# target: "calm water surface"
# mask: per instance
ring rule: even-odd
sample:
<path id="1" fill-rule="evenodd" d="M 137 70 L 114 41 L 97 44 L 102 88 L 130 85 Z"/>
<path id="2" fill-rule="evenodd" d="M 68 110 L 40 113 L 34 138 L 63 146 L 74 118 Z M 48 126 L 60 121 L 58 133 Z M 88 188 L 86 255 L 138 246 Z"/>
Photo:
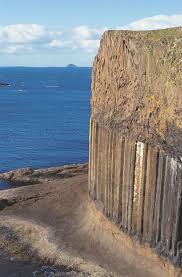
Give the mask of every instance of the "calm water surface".
<path id="1" fill-rule="evenodd" d="M 10 170 L 23 167 L 29 167 L 37 168 L 62 165 L 72 163 L 86 162 L 88 159 L 88 130 L 90 110 L 90 98 L 91 68 L 23 68 L 0 68 L 0 81 L 9 83 L 10 87 L 0 87 L 0 172 L 4 172 Z M 0 188 L 8 188 L 10 185 L 4 182 L 0 182 Z"/>

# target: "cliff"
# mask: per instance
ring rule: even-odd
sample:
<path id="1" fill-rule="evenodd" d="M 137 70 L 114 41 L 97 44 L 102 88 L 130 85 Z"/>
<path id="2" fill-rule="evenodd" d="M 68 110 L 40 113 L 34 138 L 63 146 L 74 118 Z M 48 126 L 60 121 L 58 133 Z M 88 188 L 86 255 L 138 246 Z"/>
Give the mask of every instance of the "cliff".
<path id="1" fill-rule="evenodd" d="M 116 31 L 111 31 L 105 32 L 102 38 L 99 52 L 94 61 L 92 91 L 92 117 L 101 124 L 112 130 L 116 130 L 122 134 L 144 142 L 149 142 L 160 146 L 169 151 L 180 159 L 182 155 L 182 122 L 181 118 L 182 114 L 182 99 L 181 95 L 182 89 L 182 28 L 175 28 L 162 30 L 146 32 Z"/>
<path id="2" fill-rule="evenodd" d="M 182 155 L 182 98 L 181 94 L 182 82 L 182 28 L 169 29 L 145 32 L 119 31 L 109 31 L 104 33 L 98 54 L 95 59 L 93 68 L 92 97 L 91 103 L 92 109 L 90 125 L 90 149 L 89 172 L 89 195 L 99 209 L 123 231 L 131 236 L 153 248 L 156 252 L 177 265 L 181 265 L 182 251 L 182 236 L 181 232 L 182 224 L 182 185 L 181 181 L 182 173 L 181 159 Z"/>

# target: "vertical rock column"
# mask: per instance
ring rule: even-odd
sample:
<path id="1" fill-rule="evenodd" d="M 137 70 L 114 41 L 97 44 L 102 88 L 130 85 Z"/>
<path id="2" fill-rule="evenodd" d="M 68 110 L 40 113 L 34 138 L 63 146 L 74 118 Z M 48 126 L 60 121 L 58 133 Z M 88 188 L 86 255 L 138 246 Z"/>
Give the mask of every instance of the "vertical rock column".
<path id="1" fill-rule="evenodd" d="M 134 235 L 139 241 L 144 242 L 155 248 L 161 254 L 173 259 L 178 256 L 178 246 L 179 242 L 182 238 L 181 231 L 182 222 L 181 217 L 181 200 L 182 182 L 181 184 L 182 169 L 181 165 L 158 148 L 141 142 L 132 141 L 130 138 L 122 136 L 103 127 L 97 122 L 92 119 L 90 123 L 90 148 L 89 171 L 89 195 L 99 209 L 124 232 L 130 235 Z"/>
<path id="2" fill-rule="evenodd" d="M 120 31 L 109 31 L 104 33 L 98 53 L 94 61 L 93 69 L 92 88 L 90 132 L 89 183 L 89 194 L 91 199 L 107 218 L 116 224 L 124 232 L 137 238 L 140 242 L 145 243 L 150 247 L 155 248 L 157 252 L 176 262 L 180 261 L 182 254 L 182 179 L 182 99 L 181 95 L 182 79 L 182 28 L 144 32 Z"/>

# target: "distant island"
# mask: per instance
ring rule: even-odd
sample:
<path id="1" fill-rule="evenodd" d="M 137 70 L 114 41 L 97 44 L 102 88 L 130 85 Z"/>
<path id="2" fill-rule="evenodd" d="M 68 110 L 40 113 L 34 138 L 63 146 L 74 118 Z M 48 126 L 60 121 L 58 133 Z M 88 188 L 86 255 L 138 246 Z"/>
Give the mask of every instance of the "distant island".
<path id="1" fill-rule="evenodd" d="M 67 67 L 70 68 L 77 68 L 78 66 L 74 64 L 68 64 Z"/>

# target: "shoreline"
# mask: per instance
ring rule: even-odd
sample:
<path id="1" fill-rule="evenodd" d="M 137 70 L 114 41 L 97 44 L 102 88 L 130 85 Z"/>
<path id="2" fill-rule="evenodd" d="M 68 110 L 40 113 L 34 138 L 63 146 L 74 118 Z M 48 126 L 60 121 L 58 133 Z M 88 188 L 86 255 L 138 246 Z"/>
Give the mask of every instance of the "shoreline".
<path id="1" fill-rule="evenodd" d="M 72 164 L 61 166 L 36 169 L 30 168 L 32 167 L 21 168 L 9 171 L 2 173 L 0 173 L 0 180 L 4 181 L 12 185 L 12 188 L 15 187 L 25 186 L 30 185 L 39 184 L 44 182 L 45 183 L 65 178 L 69 178 L 75 176 L 88 173 L 88 163 L 84 163 L 82 164 Z"/>
<path id="2" fill-rule="evenodd" d="M 82 165 L 66 166 L 60 168 L 42 169 L 31 173 L 31 175 L 37 178 L 38 172 L 40 182 L 36 184 L 18 187 L 13 189 L 0 191 L 0 241 L 5 250 L 13 257 L 20 261 L 25 261 L 29 263 L 37 263 L 40 269 L 42 265 L 67 271 L 68 275 L 51 275 L 55 276 L 99 276 L 107 277 L 112 276 L 147 277 L 175 277 L 177 270 L 165 260 L 163 260 L 144 245 L 140 245 L 135 241 L 124 234 L 113 224 L 102 215 L 88 198 L 88 183 L 87 164 Z M 10 175 L 17 180 L 17 175 L 20 182 L 26 178 L 30 179 L 30 175 L 25 175 L 21 170 Z M 53 171 L 56 172 L 54 177 Z"/>
<path id="3" fill-rule="evenodd" d="M 48 268 L 50 272 L 50 276 L 76 276 L 80 277 L 85 276 L 109 276 L 105 270 L 91 262 L 87 261 L 81 257 L 68 254 L 59 250 L 57 244 L 54 240 L 54 232 L 52 229 L 51 225 L 43 224 L 34 219 L 27 219 L 26 216 L 19 217 L 19 211 L 20 206 L 34 205 L 34 203 L 53 197 L 59 192 L 59 186 L 64 184 L 67 181 L 70 186 L 70 179 L 84 176 L 84 182 L 87 182 L 88 164 L 75 164 L 58 167 L 34 170 L 27 168 L 20 169 L 4 173 L 2 177 L 6 180 L 14 183 L 17 187 L 7 190 L 0 190 L 0 210 L 1 214 L 0 221 L 0 242 L 1 246 L 17 263 L 21 262 L 21 264 L 28 263 L 29 266 L 38 267 L 40 272 L 42 270 L 42 266 Z M 55 202 L 51 200 L 53 207 Z M 44 210 L 44 206 L 39 209 Z M 49 209 L 48 205 L 45 209 Z M 10 211 L 10 217 L 8 211 Z"/>

